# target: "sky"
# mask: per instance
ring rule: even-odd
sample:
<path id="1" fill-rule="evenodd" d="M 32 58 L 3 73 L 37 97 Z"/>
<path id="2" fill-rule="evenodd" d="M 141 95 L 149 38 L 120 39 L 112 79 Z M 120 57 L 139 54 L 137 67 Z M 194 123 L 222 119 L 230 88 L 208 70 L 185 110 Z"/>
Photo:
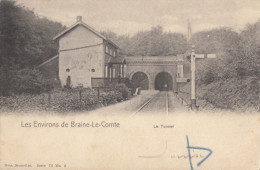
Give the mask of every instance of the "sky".
<path id="1" fill-rule="evenodd" d="M 177 32 L 187 34 L 187 23 L 190 19 L 193 34 L 195 32 L 221 27 L 229 27 L 237 31 L 241 31 L 249 23 L 253 23 L 260 19 L 260 0 L 17 0 L 17 4 L 19 4 L 35 11 L 39 16 L 46 17 L 54 21 L 60 22 L 64 25 L 69 26 L 75 23 L 77 16 L 83 16 L 83 21 L 98 31 L 112 31 L 120 35 L 132 35 L 140 31 L 150 30 L 153 27 L 158 25 L 162 26 L 165 32 Z"/>

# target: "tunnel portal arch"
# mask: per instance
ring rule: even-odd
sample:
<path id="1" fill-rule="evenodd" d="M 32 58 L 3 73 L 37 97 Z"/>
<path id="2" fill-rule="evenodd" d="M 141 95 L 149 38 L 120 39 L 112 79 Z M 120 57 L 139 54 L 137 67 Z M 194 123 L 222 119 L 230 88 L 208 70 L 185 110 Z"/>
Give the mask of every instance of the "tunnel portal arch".
<path id="1" fill-rule="evenodd" d="M 173 88 L 173 79 L 171 75 L 172 74 L 170 74 L 167 72 L 163 71 L 163 72 L 158 73 L 155 78 L 155 82 L 153 83 L 155 83 L 154 88 L 155 86 L 155 90 L 166 91 L 172 90 Z"/>
<path id="2" fill-rule="evenodd" d="M 131 79 L 133 83 L 134 87 L 135 88 L 140 87 L 144 90 L 148 90 L 149 88 L 149 79 L 147 74 L 141 71 L 137 71 L 139 72 L 135 72 L 132 76 Z"/>

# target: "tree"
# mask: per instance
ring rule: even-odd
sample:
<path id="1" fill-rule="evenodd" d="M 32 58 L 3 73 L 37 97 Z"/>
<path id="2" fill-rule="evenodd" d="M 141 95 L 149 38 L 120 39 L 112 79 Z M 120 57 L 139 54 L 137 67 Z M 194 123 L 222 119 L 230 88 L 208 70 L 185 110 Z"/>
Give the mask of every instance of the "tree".
<path id="1" fill-rule="evenodd" d="M 239 67 L 243 70 L 243 74 L 240 70 L 240 74 L 251 76 L 256 76 L 259 80 L 260 78 L 260 20 L 254 24 L 248 24 L 245 30 L 241 32 L 241 38 L 240 45 L 241 53 L 238 61 L 239 63 Z"/>
<path id="2" fill-rule="evenodd" d="M 3 85 L 2 83 L 3 95 L 5 96 L 9 95 L 9 90 L 10 92 L 9 85 L 10 79 L 9 70 L 16 61 L 19 62 L 19 58 L 17 56 L 17 51 L 15 48 L 17 40 L 17 38 L 16 38 L 19 34 L 19 29 L 16 23 L 17 12 L 19 11 L 19 8 L 16 6 L 14 1 L 13 1 L 4 0 L 0 2 L 0 37 L 1 35 L 0 42 L 0 55 L 1 59 L 0 66 L 2 69 L 2 73 L 3 71 L 1 78 Z"/>
<path id="3" fill-rule="evenodd" d="M 56 54 L 58 50 L 58 46 L 57 42 L 53 42 L 52 39 L 57 33 L 65 29 L 60 23 L 54 22 L 47 19 L 38 17 L 34 12 L 23 7 L 16 5 L 15 1 L 11 0 L 2 0 L 0 3 L 0 63 L 1 74 L 0 77 L 1 82 L 0 87 L 0 94 L 4 95 L 6 96 L 10 94 L 10 82 L 12 78 L 13 72 L 25 68 L 32 68 L 36 65 L 52 57 Z"/>
<path id="4" fill-rule="evenodd" d="M 131 37 L 128 36 L 130 35 L 125 35 L 117 36 L 116 33 L 109 31 L 102 32 L 103 35 L 112 40 L 119 45 L 120 49 L 121 49 L 119 53 L 121 55 L 136 56 L 158 56 L 175 55 L 184 53 L 187 49 L 187 42 L 185 37 L 183 34 L 177 33 L 168 32 L 168 33 L 163 32 L 163 27 L 159 26 L 155 26 L 157 27 L 152 27 L 151 30 L 147 31 L 140 31 L 135 34 Z"/>

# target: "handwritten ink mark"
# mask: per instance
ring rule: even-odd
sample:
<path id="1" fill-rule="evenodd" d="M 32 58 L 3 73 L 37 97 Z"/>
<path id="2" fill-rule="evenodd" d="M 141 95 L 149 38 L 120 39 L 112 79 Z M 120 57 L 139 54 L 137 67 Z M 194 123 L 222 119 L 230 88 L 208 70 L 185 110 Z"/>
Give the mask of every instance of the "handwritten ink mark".
<path id="1" fill-rule="evenodd" d="M 198 147 L 193 147 L 189 145 L 189 139 L 187 135 L 186 137 L 187 141 L 187 145 L 189 160 L 190 165 L 191 169 L 191 170 L 195 170 L 193 168 L 192 162 L 192 158 L 190 153 L 190 149 L 204 150 L 209 151 L 209 154 L 196 165 L 199 166 L 203 163 L 203 162 L 209 158 L 213 152 L 212 150 L 208 148 Z"/>

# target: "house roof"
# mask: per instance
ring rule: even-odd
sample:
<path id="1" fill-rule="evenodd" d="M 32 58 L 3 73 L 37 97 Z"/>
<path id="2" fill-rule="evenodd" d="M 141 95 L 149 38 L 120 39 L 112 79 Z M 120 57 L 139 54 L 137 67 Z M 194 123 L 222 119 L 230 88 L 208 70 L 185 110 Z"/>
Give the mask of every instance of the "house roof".
<path id="1" fill-rule="evenodd" d="M 57 55 L 49 59 L 37 66 L 35 67 L 38 68 L 52 61 L 57 58 L 59 58 L 59 55 Z"/>
<path id="2" fill-rule="evenodd" d="M 126 61 L 124 57 L 113 57 L 111 55 L 108 61 L 109 64 L 126 64 Z"/>
<path id="3" fill-rule="evenodd" d="M 119 48 L 118 45 L 117 45 L 109 39 L 101 34 L 97 31 L 85 23 L 81 21 L 79 21 L 77 22 L 71 26 L 67 28 L 67 29 L 63 31 L 53 38 L 53 40 L 56 40 L 63 36 L 67 33 L 75 28 L 80 25 L 86 28 L 98 36 L 104 40 L 108 41 L 110 43 L 117 48 Z"/>

